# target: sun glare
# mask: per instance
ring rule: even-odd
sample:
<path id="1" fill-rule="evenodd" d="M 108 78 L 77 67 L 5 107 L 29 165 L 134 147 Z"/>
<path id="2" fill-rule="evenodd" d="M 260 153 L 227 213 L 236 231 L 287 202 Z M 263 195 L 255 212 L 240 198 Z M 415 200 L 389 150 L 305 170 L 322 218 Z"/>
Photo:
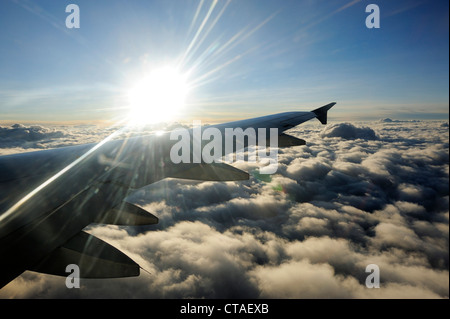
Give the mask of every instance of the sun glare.
<path id="1" fill-rule="evenodd" d="M 164 67 L 152 71 L 149 75 L 144 78 L 128 91 L 129 113 L 129 122 L 133 125 L 141 125 L 166 121 L 173 119 L 184 106 L 187 89 L 186 79 L 184 75 L 180 74 L 175 68 L 168 67 Z"/>

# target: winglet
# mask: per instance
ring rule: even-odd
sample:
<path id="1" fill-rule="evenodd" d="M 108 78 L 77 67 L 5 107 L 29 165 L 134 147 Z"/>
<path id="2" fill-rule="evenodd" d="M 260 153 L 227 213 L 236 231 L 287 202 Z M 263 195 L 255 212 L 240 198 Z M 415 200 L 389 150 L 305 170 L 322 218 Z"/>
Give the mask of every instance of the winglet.
<path id="1" fill-rule="evenodd" d="M 316 113 L 315 114 L 317 119 L 323 124 L 327 124 L 327 114 L 328 110 L 336 104 L 336 102 L 333 102 L 331 103 L 316 109 L 310 112 Z"/>

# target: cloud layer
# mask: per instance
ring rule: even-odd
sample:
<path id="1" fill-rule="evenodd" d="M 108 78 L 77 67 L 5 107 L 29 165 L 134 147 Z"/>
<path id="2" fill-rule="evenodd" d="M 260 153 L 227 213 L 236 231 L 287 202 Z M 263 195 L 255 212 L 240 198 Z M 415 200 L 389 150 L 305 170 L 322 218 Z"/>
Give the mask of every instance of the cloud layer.
<path id="1" fill-rule="evenodd" d="M 449 210 L 449 158 L 448 123 L 432 122 L 383 120 L 378 122 L 333 124 L 323 127 L 318 123 L 308 123 L 292 130 L 290 134 L 306 140 L 308 145 L 279 150 L 279 172 L 270 176 L 262 176 L 257 173 L 255 164 L 239 163 L 234 165 L 251 173 L 250 181 L 221 183 L 205 182 L 194 183 L 173 179 L 167 179 L 140 190 L 131 198 L 160 218 L 160 224 L 144 227 L 90 226 L 87 231 L 122 250 L 148 271 L 136 278 L 105 280 L 82 280 L 82 288 L 69 290 L 64 286 L 65 278 L 49 276 L 27 272 L 0 291 L 0 297 L 12 297 L 163 298 L 449 298 Z M 94 127 L 35 128 L 39 134 L 24 133 L 26 127 L 18 126 L 0 130 L 0 145 L 4 154 L 27 149 L 90 141 L 96 136 L 105 136 L 109 133 Z M 368 289 L 364 283 L 368 275 L 365 270 L 370 263 L 380 267 L 380 289 Z"/>

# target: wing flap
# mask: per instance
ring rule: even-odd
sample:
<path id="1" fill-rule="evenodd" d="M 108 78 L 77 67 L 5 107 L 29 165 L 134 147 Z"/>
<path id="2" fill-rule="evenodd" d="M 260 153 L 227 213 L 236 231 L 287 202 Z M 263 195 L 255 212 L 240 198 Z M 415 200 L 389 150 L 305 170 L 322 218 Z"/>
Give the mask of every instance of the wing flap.
<path id="1" fill-rule="evenodd" d="M 122 203 L 110 210 L 98 216 L 97 217 L 94 222 L 97 223 L 117 225 L 128 225 L 132 226 L 157 224 L 159 220 L 158 218 L 149 212 L 142 208 L 129 202 L 123 201 Z"/>
<path id="2" fill-rule="evenodd" d="M 306 141 L 302 139 L 297 138 L 293 136 L 282 133 L 278 138 L 278 147 L 288 147 L 305 145 L 306 143 Z"/>
<path id="3" fill-rule="evenodd" d="M 139 276 L 140 268 L 133 260 L 117 249 L 96 237 L 81 231 L 64 245 L 54 251 L 34 267 L 28 270 L 54 275 L 63 276 L 70 275 L 65 271 L 68 264 L 76 264 L 80 268 L 80 278 L 114 278 Z"/>
<path id="4" fill-rule="evenodd" d="M 223 163 L 209 163 L 211 164 L 202 163 L 196 164 L 191 163 L 187 164 L 178 164 L 178 168 L 175 172 L 170 172 L 167 177 L 186 179 L 209 181 L 228 181 L 249 180 L 249 174 L 230 165 Z"/>

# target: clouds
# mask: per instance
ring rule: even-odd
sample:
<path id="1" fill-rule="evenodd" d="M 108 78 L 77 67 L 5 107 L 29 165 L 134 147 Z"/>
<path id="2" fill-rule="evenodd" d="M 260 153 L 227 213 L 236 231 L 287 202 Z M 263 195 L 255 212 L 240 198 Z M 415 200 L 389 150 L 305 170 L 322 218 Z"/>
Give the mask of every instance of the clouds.
<path id="1" fill-rule="evenodd" d="M 382 122 L 329 125 L 325 127 L 310 124 L 293 129 L 291 134 L 307 141 L 308 145 L 280 150 L 278 174 L 264 177 L 253 171 L 255 164 L 235 163 L 237 167 L 251 171 L 250 181 L 221 183 L 195 182 L 167 179 L 139 190 L 131 198 L 160 218 L 160 224 L 144 227 L 90 226 L 88 231 L 125 252 L 151 274 L 143 273 L 137 278 L 106 280 L 83 280 L 81 290 L 68 292 L 61 278 L 27 272 L 0 291 L 0 297 L 64 297 L 215 298 L 449 298 L 448 204 L 449 196 L 448 127 L 442 126 L 442 122 Z M 381 289 L 370 289 L 365 286 L 365 267 L 376 263 L 380 269 Z M 53 139 L 52 143 L 72 137 L 66 135 Z"/>
<path id="2" fill-rule="evenodd" d="M 378 138 L 375 132 L 371 128 L 367 127 L 357 127 L 349 123 L 339 123 L 337 124 L 329 125 L 322 131 L 321 136 L 330 138 L 331 137 L 338 137 L 346 139 L 359 139 L 374 140 Z"/>
<path id="3" fill-rule="evenodd" d="M 29 127 L 19 124 L 15 124 L 10 127 L 0 128 L 0 137 L 7 141 L 17 140 L 15 141 L 34 141 L 50 139 L 55 138 L 60 138 L 64 136 L 63 132 L 53 129 L 51 129 L 36 125 L 30 126 Z"/>
<path id="4" fill-rule="evenodd" d="M 19 146 L 23 148 L 45 148 L 44 144 L 47 143 L 53 139 L 59 139 L 64 137 L 65 135 L 62 131 L 54 129 L 47 128 L 39 125 L 25 126 L 21 124 L 15 124 L 9 127 L 0 127 L 0 144 L 2 148 L 9 147 L 17 147 Z"/>
<path id="5" fill-rule="evenodd" d="M 115 138 L 126 138 L 136 135 L 151 134 L 159 130 L 169 130 L 173 128 L 186 127 L 177 123 L 164 124 L 153 124 L 137 128 L 109 127 L 93 125 L 54 125 L 50 126 L 14 124 L 9 126 L 0 126 L 0 155 L 10 154 L 33 151 L 51 148 L 55 148 L 80 144 L 97 143 L 114 133 L 119 133 Z"/>
<path id="6" fill-rule="evenodd" d="M 59 147 L 73 145 L 83 143 L 98 142 L 100 137 L 105 135 L 108 132 L 104 129 L 102 130 L 94 126 L 88 126 L 70 127 L 66 126 L 46 127 L 39 125 L 29 125 L 15 124 L 10 126 L 0 126 L 0 155 L 13 154 L 13 153 L 33 151 L 43 149 Z"/>

